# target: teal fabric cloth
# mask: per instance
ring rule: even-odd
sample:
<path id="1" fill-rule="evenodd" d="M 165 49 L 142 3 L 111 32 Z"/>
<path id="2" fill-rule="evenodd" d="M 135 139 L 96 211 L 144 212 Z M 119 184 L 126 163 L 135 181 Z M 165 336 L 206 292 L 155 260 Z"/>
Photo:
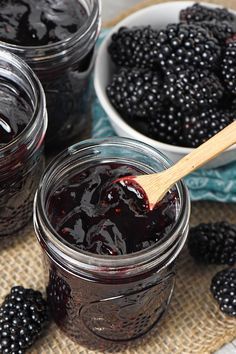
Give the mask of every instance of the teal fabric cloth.
<path id="1" fill-rule="evenodd" d="M 207 200 L 223 202 L 236 202 L 236 162 L 224 166 L 216 169 L 207 170 L 201 169 L 190 175 L 185 180 L 190 192 L 191 198 L 193 201 L 202 200 Z M 98 138 L 116 136 L 115 132 L 110 124 L 107 116 L 94 92 L 92 111 L 93 121 L 93 127 L 92 136 Z M 107 33 L 107 29 L 101 33 L 98 43 L 98 46 Z"/>

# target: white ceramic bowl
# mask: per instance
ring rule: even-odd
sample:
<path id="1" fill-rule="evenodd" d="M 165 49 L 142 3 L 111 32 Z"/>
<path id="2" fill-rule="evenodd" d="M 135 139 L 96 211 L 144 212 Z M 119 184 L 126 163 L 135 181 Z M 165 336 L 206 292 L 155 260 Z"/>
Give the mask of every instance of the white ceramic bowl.
<path id="1" fill-rule="evenodd" d="M 180 147 L 166 144 L 150 138 L 139 132 L 126 123 L 112 105 L 109 100 L 106 93 L 106 86 L 111 82 L 111 78 L 115 70 L 115 68 L 111 60 L 107 49 L 111 41 L 111 37 L 120 27 L 124 26 L 128 27 L 137 26 L 150 25 L 155 28 L 164 28 L 167 24 L 179 22 L 179 16 L 180 10 L 185 8 L 194 4 L 192 1 L 175 1 L 154 5 L 138 11 L 117 24 L 105 39 L 99 49 L 95 67 L 95 75 L 94 80 L 96 92 L 102 106 L 107 114 L 112 125 L 116 133 L 120 136 L 131 138 L 144 142 L 160 150 L 174 162 L 175 162 L 193 150 L 192 148 Z M 235 145 L 229 149 L 206 165 L 205 168 L 215 168 L 236 160 L 236 145 Z M 218 5 L 203 3 L 201 4 L 211 7 L 219 7 Z M 232 11 L 236 16 L 236 11 Z"/>

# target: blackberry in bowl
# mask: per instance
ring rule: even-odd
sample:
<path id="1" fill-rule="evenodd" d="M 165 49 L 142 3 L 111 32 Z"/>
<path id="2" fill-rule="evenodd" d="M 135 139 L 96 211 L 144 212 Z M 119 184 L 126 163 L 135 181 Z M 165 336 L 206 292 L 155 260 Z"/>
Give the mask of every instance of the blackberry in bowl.
<path id="1" fill-rule="evenodd" d="M 176 258 L 186 241 L 189 224 L 190 204 L 188 193 L 182 181 L 178 183 L 166 195 L 153 211 L 148 210 L 146 196 L 134 188 L 126 188 L 113 182 L 124 175 L 132 175 L 164 170 L 169 164 L 165 157 L 155 149 L 143 143 L 123 138 L 110 138 L 102 140 L 88 140 L 70 147 L 53 161 L 44 174 L 35 200 L 34 217 L 35 231 L 42 248 L 45 262 L 47 294 L 53 318 L 64 332 L 79 342 L 99 350 L 112 349 L 114 343 L 126 341 L 139 337 L 149 331 L 160 319 L 167 310 L 174 287 Z"/>
<path id="2" fill-rule="evenodd" d="M 31 219 L 34 194 L 38 186 L 39 180 L 43 171 L 44 163 L 43 149 L 44 145 L 44 140 L 47 124 L 47 117 L 45 97 L 41 84 L 30 68 L 19 58 L 8 52 L 0 50 L 0 91 L 1 95 L 0 110 L 0 237 L 5 236 L 12 235 L 20 231 L 28 224 Z"/>
<path id="3" fill-rule="evenodd" d="M 233 73 L 229 64 L 231 58 L 226 58 L 228 67 L 223 65 L 224 56 L 229 42 L 234 40 L 236 14 L 233 10 L 225 9 L 213 4 L 195 5 L 191 2 L 177 2 L 155 5 L 136 12 L 119 23 L 108 35 L 100 47 L 95 67 L 95 87 L 97 95 L 114 129 L 118 135 L 139 140 L 156 147 L 164 152 L 171 160 L 176 161 L 183 157 L 196 147 L 214 135 L 235 119 L 234 93 L 229 90 L 228 86 L 233 84 Z M 235 160 L 235 145 L 206 165 L 206 168 L 219 167 Z M 224 79 L 224 68 L 232 73 L 229 81 L 228 76 Z M 190 19 L 183 15 L 185 8 L 188 13 L 194 14 Z M 149 73 L 144 80 L 140 79 L 145 71 Z M 218 22 L 221 17 L 223 22 Z"/>

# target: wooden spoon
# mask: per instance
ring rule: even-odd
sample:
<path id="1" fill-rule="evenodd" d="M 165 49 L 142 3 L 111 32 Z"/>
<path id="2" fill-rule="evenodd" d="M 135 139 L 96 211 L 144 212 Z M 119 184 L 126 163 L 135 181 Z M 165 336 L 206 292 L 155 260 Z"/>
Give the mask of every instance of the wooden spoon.
<path id="1" fill-rule="evenodd" d="M 142 188 L 146 194 L 149 204 L 150 211 L 153 209 L 157 202 L 161 200 L 174 184 L 187 175 L 191 173 L 203 165 L 217 156 L 229 147 L 236 143 L 236 120 L 213 137 L 177 162 L 177 163 L 166 170 L 159 173 L 128 177 L 122 177 L 118 181 L 128 184 L 134 183 Z"/>

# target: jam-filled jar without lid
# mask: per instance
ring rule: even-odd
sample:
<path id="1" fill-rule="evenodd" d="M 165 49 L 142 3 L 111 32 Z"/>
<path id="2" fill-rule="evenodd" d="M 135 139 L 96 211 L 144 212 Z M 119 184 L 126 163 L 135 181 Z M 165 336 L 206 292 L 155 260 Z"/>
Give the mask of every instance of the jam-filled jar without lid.
<path id="1" fill-rule="evenodd" d="M 47 117 L 45 97 L 42 86 L 36 76 L 28 66 L 21 59 L 6 51 L 0 50 L 0 90 L 1 94 L 0 111 L 0 236 L 8 236 L 16 233 L 26 226 L 31 219 L 32 215 L 34 195 L 44 168 L 44 159 L 43 152 L 44 140 L 47 124 Z"/>
<path id="2" fill-rule="evenodd" d="M 89 134 L 90 126 L 91 75 L 93 66 L 95 44 L 99 33 L 101 22 L 101 7 L 100 0 L 63 0 L 59 2 L 48 2 L 43 0 L 36 3 L 32 1 L 22 3 L 19 8 L 26 7 L 25 13 L 21 17 L 16 14 L 14 21 L 21 19 L 20 25 L 14 22 L 8 30 L 13 32 L 9 38 L 0 27 L 0 48 L 6 49 L 16 54 L 26 61 L 38 76 L 43 86 L 46 96 L 48 116 L 49 120 L 46 138 L 46 149 L 47 153 L 59 151 L 68 146 L 70 142 L 76 141 Z M 8 22 L 12 21 L 8 12 L 5 17 L 3 11 L 1 22 L 6 17 Z M 34 22 L 27 24 L 33 28 L 28 29 L 24 16 Z M 4 4 L 6 10 L 11 10 L 12 2 Z M 42 6 L 48 6 L 49 15 L 46 10 L 42 11 Z M 78 8 L 78 19 L 74 10 Z M 67 27 L 71 32 L 63 32 Z M 69 9 L 73 2 L 74 9 Z M 9 27 L 8 23 L 1 28 Z M 41 33 L 42 41 L 38 38 Z"/>
<path id="3" fill-rule="evenodd" d="M 42 179 L 35 199 L 34 218 L 34 224 L 37 237 L 42 247 L 45 264 L 47 284 L 47 294 L 53 317 L 62 330 L 68 335 L 79 342 L 92 348 L 102 349 L 107 348 L 112 349 L 118 343 L 130 340 L 138 337 L 149 331 L 161 318 L 168 308 L 174 285 L 176 270 L 176 258 L 185 243 L 189 226 L 190 203 L 187 190 L 182 181 L 176 184 L 175 189 L 178 194 L 178 202 L 176 206 L 176 219 L 172 227 L 160 240 L 148 247 L 129 254 L 111 256 L 91 253 L 79 248 L 63 239 L 51 220 L 53 209 L 50 205 L 52 196 L 59 193 L 62 189 L 63 181 L 69 181 L 75 172 L 84 171 L 99 164 L 120 164 L 130 166 L 145 173 L 160 171 L 168 167 L 169 163 L 163 155 L 151 147 L 142 143 L 123 138 L 110 138 L 103 140 L 90 140 L 74 145 L 55 159 L 47 169 Z"/>

